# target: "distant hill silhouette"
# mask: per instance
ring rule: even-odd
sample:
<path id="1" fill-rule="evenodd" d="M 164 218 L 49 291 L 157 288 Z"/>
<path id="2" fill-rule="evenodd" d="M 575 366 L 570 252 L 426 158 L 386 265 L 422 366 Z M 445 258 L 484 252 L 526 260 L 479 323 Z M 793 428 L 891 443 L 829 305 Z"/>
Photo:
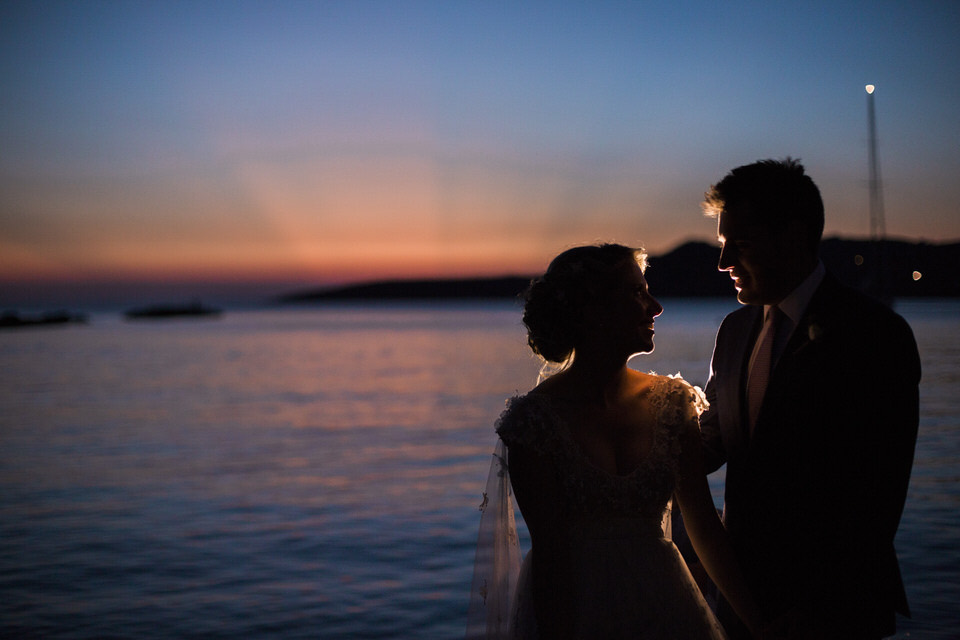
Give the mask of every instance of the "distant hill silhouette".
<path id="1" fill-rule="evenodd" d="M 312 290 L 281 296 L 280 303 L 304 303 L 335 300 L 394 300 L 507 298 L 519 296 L 529 284 L 531 276 L 509 276 L 494 278 L 432 279 L 393 280 L 364 283 L 329 289 Z"/>
<path id="2" fill-rule="evenodd" d="M 821 243 L 821 256 L 827 268 L 846 284 L 864 290 L 876 290 L 879 282 L 886 296 L 893 297 L 960 297 L 960 242 L 945 244 L 915 243 L 889 239 L 876 245 L 866 240 L 827 238 Z M 277 300 L 282 303 L 314 303 L 326 301 L 367 300 L 456 300 L 517 297 L 525 290 L 532 276 L 507 276 L 492 278 L 429 279 L 379 281 L 332 288 L 307 290 L 283 296 Z M 646 276 L 652 290 L 657 297 L 687 297 L 732 296 L 735 291 L 728 275 L 717 270 L 719 246 L 700 242 L 688 242 L 663 255 L 650 257 Z M 878 279 L 873 264 L 883 265 Z M 914 271 L 921 275 L 914 280 Z"/>
<path id="3" fill-rule="evenodd" d="M 822 258 L 826 266 L 842 281 L 852 286 L 868 290 L 877 286 L 867 266 L 879 259 L 882 264 L 881 276 L 879 285 L 892 297 L 960 297 L 960 242 L 943 244 L 919 243 L 895 240 L 886 240 L 876 246 L 867 241 L 832 238 L 824 241 L 822 245 Z M 865 260 L 861 266 L 857 264 L 856 256 L 860 256 Z M 914 280 L 914 271 L 919 275 L 919 279 Z"/>
<path id="4" fill-rule="evenodd" d="M 828 238 L 821 242 L 821 257 L 826 267 L 844 283 L 855 288 L 892 297 L 960 297 L 960 243 L 936 244 L 889 240 L 875 244 L 867 240 Z M 729 275 L 717 270 L 720 250 L 718 245 L 692 242 L 680 246 L 665 255 L 649 258 L 650 266 L 646 275 L 652 291 L 664 297 L 726 296 L 734 293 Z M 919 279 L 914 280 L 914 271 L 920 275 Z M 875 266 L 878 262 L 881 266 L 879 273 Z"/>

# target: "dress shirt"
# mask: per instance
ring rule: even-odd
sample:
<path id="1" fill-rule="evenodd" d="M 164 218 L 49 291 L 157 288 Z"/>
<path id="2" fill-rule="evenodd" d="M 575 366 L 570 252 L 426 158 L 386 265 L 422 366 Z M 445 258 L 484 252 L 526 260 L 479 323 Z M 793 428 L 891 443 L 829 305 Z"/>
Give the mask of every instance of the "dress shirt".
<path id="1" fill-rule="evenodd" d="M 776 305 L 782 313 L 775 343 L 773 348 L 772 365 L 773 366 L 802 318 L 814 294 L 826 275 L 826 270 L 822 261 L 818 260 L 816 267 L 795 289 Z M 764 318 L 769 311 L 770 305 L 764 305 Z"/>

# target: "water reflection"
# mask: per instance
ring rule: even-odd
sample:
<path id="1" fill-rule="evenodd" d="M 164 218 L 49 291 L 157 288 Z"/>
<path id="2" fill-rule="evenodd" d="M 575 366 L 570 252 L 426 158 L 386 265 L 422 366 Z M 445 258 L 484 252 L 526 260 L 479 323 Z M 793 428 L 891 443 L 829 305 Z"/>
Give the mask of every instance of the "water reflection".
<path id="1" fill-rule="evenodd" d="M 134 325 L 95 320 L 90 325 L 42 335 L 0 335 L 5 367 L 0 372 L 0 570 L 0 613 L 7 629 L 31 629 L 48 637 L 121 635 L 143 637 L 453 637 L 461 634 L 482 487 L 493 447 L 493 423 L 507 397 L 531 387 L 538 364 L 529 356 L 515 306 L 452 309 L 330 310 L 231 314 L 217 324 Z M 921 306 L 914 321 L 924 363 L 923 412 L 917 464 L 898 545 L 916 618 L 909 637 L 948 637 L 955 625 L 960 575 L 945 564 L 958 544 L 957 523 L 960 400 L 956 396 L 959 306 L 936 314 Z M 632 362 L 636 368 L 683 374 L 698 385 L 704 382 L 715 329 L 730 302 L 672 303 L 658 321 L 657 352 Z"/>

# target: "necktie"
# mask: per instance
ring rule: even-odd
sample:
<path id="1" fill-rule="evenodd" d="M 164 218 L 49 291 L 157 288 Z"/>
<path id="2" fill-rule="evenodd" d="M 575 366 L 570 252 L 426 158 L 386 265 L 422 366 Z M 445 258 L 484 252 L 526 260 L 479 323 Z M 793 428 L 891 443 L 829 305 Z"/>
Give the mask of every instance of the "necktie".
<path id="1" fill-rule="evenodd" d="M 782 312 L 775 306 L 771 306 L 767 313 L 757 344 L 748 378 L 747 393 L 749 424 L 751 433 L 755 424 L 769 379 L 772 361 L 772 354 L 778 326 Z"/>

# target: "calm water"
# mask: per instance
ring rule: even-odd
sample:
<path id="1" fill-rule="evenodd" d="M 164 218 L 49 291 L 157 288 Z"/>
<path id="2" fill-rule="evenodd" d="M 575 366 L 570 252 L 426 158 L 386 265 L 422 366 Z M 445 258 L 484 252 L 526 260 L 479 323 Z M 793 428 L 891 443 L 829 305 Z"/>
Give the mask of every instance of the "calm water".
<path id="1" fill-rule="evenodd" d="M 493 443 L 492 424 L 507 396 L 532 386 L 538 366 L 526 350 L 518 311 L 508 303 L 464 306 L 346 307 L 318 310 L 236 312 L 214 321 L 128 323 L 112 315 L 93 316 L 90 326 L 0 333 L 0 634 L 9 637 L 451 638 L 462 637 L 481 493 Z M 914 614 L 897 637 L 956 638 L 960 597 L 960 397 L 960 301 L 903 303 L 897 308 L 915 326 L 924 365 L 921 429 L 914 477 L 898 543 Z M 730 302 L 670 301 L 658 322 L 657 353 L 633 362 L 638 369 L 679 372 L 703 385 L 715 330 Z"/>

